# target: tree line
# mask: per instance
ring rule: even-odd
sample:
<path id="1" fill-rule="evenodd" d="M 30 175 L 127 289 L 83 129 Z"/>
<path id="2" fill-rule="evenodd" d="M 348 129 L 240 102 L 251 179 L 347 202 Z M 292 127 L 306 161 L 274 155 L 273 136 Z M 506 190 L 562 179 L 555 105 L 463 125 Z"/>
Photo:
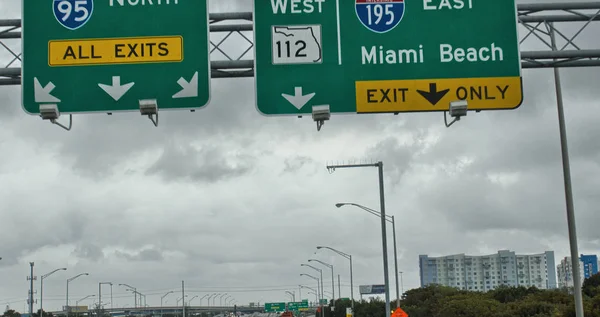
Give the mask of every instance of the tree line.
<path id="1" fill-rule="evenodd" d="M 435 285 L 410 290 L 403 294 L 399 306 L 411 317 L 575 317 L 574 295 L 566 289 L 543 290 L 533 287 L 511 287 L 503 286 L 487 292 L 478 292 L 459 290 L 454 288 Z M 600 273 L 585 280 L 582 289 L 584 304 L 585 317 L 600 317 Z M 385 317 L 385 302 L 377 299 L 355 301 L 354 317 Z M 350 307 L 351 301 L 336 300 L 333 313 L 330 309 L 325 308 L 325 317 L 346 317 L 346 307 Z M 396 303 L 393 299 L 390 304 L 392 312 L 396 307 Z"/>

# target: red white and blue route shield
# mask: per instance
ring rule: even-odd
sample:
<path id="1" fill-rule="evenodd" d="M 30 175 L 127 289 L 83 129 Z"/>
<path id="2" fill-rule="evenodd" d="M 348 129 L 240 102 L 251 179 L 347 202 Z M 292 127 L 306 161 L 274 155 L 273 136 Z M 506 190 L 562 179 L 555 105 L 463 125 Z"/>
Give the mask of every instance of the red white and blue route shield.
<path id="1" fill-rule="evenodd" d="M 401 21 L 405 12 L 405 5 L 404 0 L 355 0 L 355 6 L 357 17 L 365 27 L 373 32 L 380 33 L 385 33 L 395 28 Z"/>
<path id="2" fill-rule="evenodd" d="M 52 4 L 53 8 L 53 12 L 56 19 L 62 26 L 70 30 L 75 30 L 86 24 L 90 19 L 92 15 L 94 7 L 94 0 L 53 0 Z"/>

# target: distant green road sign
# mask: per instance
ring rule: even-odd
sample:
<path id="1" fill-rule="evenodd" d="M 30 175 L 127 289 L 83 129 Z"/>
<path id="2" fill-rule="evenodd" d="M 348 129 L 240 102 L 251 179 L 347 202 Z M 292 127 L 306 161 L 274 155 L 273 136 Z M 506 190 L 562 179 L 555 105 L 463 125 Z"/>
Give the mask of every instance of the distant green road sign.
<path id="1" fill-rule="evenodd" d="M 23 74 L 22 78 L 23 108 L 29 114 L 39 114 L 39 105 L 56 104 L 61 113 L 112 112 L 139 110 L 139 100 L 155 100 L 159 109 L 197 109 L 205 106 L 210 100 L 210 76 L 208 16 L 207 0 L 182 1 L 178 0 L 133 1 L 129 0 L 47 0 L 40 2 L 23 0 Z"/>
<path id="2" fill-rule="evenodd" d="M 288 310 L 291 311 L 304 311 L 308 310 L 308 301 L 303 301 L 301 302 L 288 302 Z"/>
<path id="3" fill-rule="evenodd" d="M 522 84 L 515 0 L 430 0 L 416 1 L 394 0 L 271 0 L 254 2 L 256 101 L 258 111 L 266 115 L 287 115 L 310 114 L 314 106 L 329 105 L 331 113 L 375 113 L 429 111 L 447 111 L 451 101 L 467 100 L 469 110 L 515 109 L 522 103 Z"/>
<path id="4" fill-rule="evenodd" d="M 287 305 L 289 311 L 298 311 L 299 307 L 298 303 L 294 302 L 289 302 L 287 303 L 288 307 Z"/>
<path id="5" fill-rule="evenodd" d="M 281 303 L 265 303 L 265 312 L 276 312 L 285 311 L 286 309 L 286 304 L 283 302 L 279 302 Z"/>

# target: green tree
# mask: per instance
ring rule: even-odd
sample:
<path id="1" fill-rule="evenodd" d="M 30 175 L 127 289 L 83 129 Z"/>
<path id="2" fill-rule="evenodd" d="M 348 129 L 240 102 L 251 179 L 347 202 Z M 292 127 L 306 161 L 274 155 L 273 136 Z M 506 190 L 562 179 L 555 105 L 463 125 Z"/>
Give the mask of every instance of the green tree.
<path id="1" fill-rule="evenodd" d="M 550 303 L 532 300 L 523 300 L 525 301 L 513 302 L 506 306 L 506 310 L 511 313 L 509 315 L 516 317 L 521 317 L 546 316 L 551 317 L 557 310 L 557 306 Z"/>
<path id="2" fill-rule="evenodd" d="M 40 315 L 43 317 L 53 317 L 53 314 L 49 312 L 43 311 L 42 315 L 41 313 L 41 310 L 38 309 L 38 311 L 33 313 L 32 316 L 35 317 L 40 317 Z"/>
<path id="3" fill-rule="evenodd" d="M 21 317 L 21 315 L 20 313 L 15 311 L 16 310 L 8 310 L 1 316 L 4 317 Z"/>
<path id="4" fill-rule="evenodd" d="M 429 286 L 417 289 L 413 289 L 406 292 L 405 293 L 401 302 L 401 308 L 411 317 L 429 317 L 433 316 L 441 300 L 447 297 L 461 293 L 458 289 L 437 285 L 429 285 Z"/>
<path id="5" fill-rule="evenodd" d="M 500 287 L 488 292 L 491 297 L 501 303 L 508 303 L 516 301 L 521 300 L 530 294 L 535 294 L 541 292 L 536 288 L 532 287 L 528 288 L 522 286 L 516 287 L 500 286 Z"/>
<path id="6" fill-rule="evenodd" d="M 589 297 L 592 298 L 600 294 L 600 273 L 598 273 L 586 279 L 585 280 L 582 286 L 582 292 Z"/>
<path id="7" fill-rule="evenodd" d="M 487 298 L 483 294 L 479 295 L 473 294 L 461 294 L 459 295 L 453 296 L 443 299 L 437 309 L 437 311 L 434 317 L 495 317 L 496 315 L 501 309 L 502 304 L 493 299 Z"/>

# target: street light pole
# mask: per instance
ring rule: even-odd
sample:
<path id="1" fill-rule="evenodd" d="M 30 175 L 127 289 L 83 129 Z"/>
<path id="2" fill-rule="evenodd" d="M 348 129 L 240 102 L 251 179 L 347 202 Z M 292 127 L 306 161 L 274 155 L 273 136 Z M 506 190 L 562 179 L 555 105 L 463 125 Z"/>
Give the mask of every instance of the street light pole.
<path id="1" fill-rule="evenodd" d="M 307 293 L 311 294 L 311 293 L 315 295 L 315 306 L 319 305 L 317 304 L 318 300 L 318 296 L 317 293 L 313 292 L 315 291 L 311 291 Z"/>
<path id="2" fill-rule="evenodd" d="M 210 295 L 208 294 L 204 295 L 203 297 L 199 298 L 200 306 L 202 306 L 202 305 L 201 302 L 202 304 L 202 299 L 206 298 L 206 297 Z"/>
<path id="3" fill-rule="evenodd" d="M 222 307 L 222 300 L 225 295 L 227 295 L 227 293 L 223 293 L 225 294 L 221 294 L 220 298 L 219 296 L 220 302 L 220 307 Z"/>
<path id="4" fill-rule="evenodd" d="M 384 181 L 383 176 L 383 162 L 381 161 L 371 164 L 362 164 L 340 165 L 327 165 L 327 169 L 333 172 L 337 168 L 353 168 L 374 167 L 378 167 L 379 185 L 380 206 L 381 218 L 382 247 L 383 259 L 384 279 L 386 308 L 386 317 L 391 315 L 389 287 L 388 259 L 387 252 L 386 216 L 385 209 Z"/>
<path id="5" fill-rule="evenodd" d="M 43 317 L 43 283 L 44 279 L 48 277 L 54 273 L 61 270 L 67 270 L 67 268 L 60 268 L 41 276 L 40 283 L 40 317 Z M 0 259 L 1 261 L 1 257 Z"/>
<path id="6" fill-rule="evenodd" d="M 120 283 L 119 286 L 123 286 L 128 287 L 133 290 L 134 294 L 134 308 L 137 308 L 137 290 L 136 288 L 129 285 L 128 284 Z"/>
<path id="7" fill-rule="evenodd" d="M 403 283 L 402 276 L 403 272 L 402 271 L 398 272 L 400 273 L 401 284 L 402 290 L 402 294 L 404 294 Z"/>
<path id="8" fill-rule="evenodd" d="M 322 284 L 322 280 L 320 280 L 319 279 L 311 275 L 302 273 L 301 276 L 306 276 L 316 280 L 317 282 L 317 294 L 321 294 L 317 296 L 319 297 L 319 302 L 318 304 L 321 308 L 322 317 L 324 317 L 324 313 L 322 307 L 322 305 L 320 299 L 322 299 L 322 295 L 319 291 L 320 285 L 319 287 L 319 282 L 321 281 L 321 286 Z M 305 264 L 301 264 L 301 266 L 305 266 Z M 308 266 L 307 264 L 306 266 Z M 318 270 L 317 268 L 316 270 Z M 322 277 L 322 274 L 321 275 Z"/>
<path id="9" fill-rule="evenodd" d="M 395 220 L 394 216 L 385 215 L 386 221 L 387 221 L 392 223 L 393 237 L 394 256 L 395 272 L 396 292 L 397 298 L 396 303 L 398 309 L 400 306 L 400 298 L 398 274 L 398 263 L 397 248 L 396 237 Z M 378 217 L 382 217 L 381 213 L 371 208 L 366 207 L 362 205 L 354 203 L 337 203 L 335 207 L 339 208 L 343 206 L 354 206 L 364 210 Z"/>
<path id="10" fill-rule="evenodd" d="M 295 302 L 295 293 L 293 293 L 289 291 L 285 291 L 288 296 L 289 294 L 290 298 L 291 296 L 292 302 Z"/>
<path id="11" fill-rule="evenodd" d="M 99 285 L 99 301 L 98 299 L 99 309 L 103 308 L 102 307 L 102 297 L 101 285 L 105 284 L 110 285 L 111 285 L 112 288 L 112 282 L 100 282 Z M 111 304 L 112 302 L 112 294 L 111 296 Z"/>
<path id="12" fill-rule="evenodd" d="M 224 300 L 225 306 L 226 307 L 228 307 L 228 301 L 230 300 L 231 296 L 232 295 L 228 295 L 222 300 Z"/>
<path id="13" fill-rule="evenodd" d="M 317 246 L 317 250 L 322 249 L 327 249 L 332 251 L 348 259 L 350 263 L 350 274 L 351 294 L 351 304 L 352 312 L 354 315 L 354 307 L 353 286 L 353 272 L 352 257 L 351 255 L 337 250 L 330 247 L 321 246 Z"/>
<path id="14" fill-rule="evenodd" d="M 325 296 L 324 297 L 323 281 L 323 277 L 322 270 L 308 264 L 301 264 L 301 266 L 304 266 L 309 267 L 315 270 L 320 273 L 320 278 L 321 296 L 321 301 L 323 300 Z M 324 313 L 322 310 L 322 313 L 323 317 L 324 317 Z M 321 307 L 323 307 L 322 305 L 321 303 Z"/>
<path id="15" fill-rule="evenodd" d="M 569 240 L 570 246 L 572 275 L 573 279 L 573 288 L 574 296 L 576 317 L 584 317 L 584 310 L 582 292 L 582 285 L 580 273 L 579 256 L 575 214 L 573 196 L 569 153 L 568 144 L 566 123 L 564 111 L 563 98 L 560 73 L 559 68 L 555 67 L 554 72 L 555 88 L 557 100 L 557 108 L 561 149 L 566 208 Z M 556 37 L 557 32 L 553 23 L 547 23 L 546 26 L 550 34 L 552 50 L 557 50 Z"/>
<path id="16" fill-rule="evenodd" d="M 207 306 L 209 307 L 211 306 L 210 303 L 211 298 L 214 298 L 212 297 L 218 294 L 214 293 L 210 295 L 207 299 Z"/>
<path id="17" fill-rule="evenodd" d="M 68 317 L 69 309 L 69 283 L 77 278 L 81 276 L 87 276 L 90 274 L 88 273 L 82 273 L 75 276 L 68 279 L 67 278 L 66 291 L 66 313 Z"/>
<path id="18" fill-rule="evenodd" d="M 78 306 L 78 303 L 86 299 L 91 297 L 95 297 L 95 295 L 89 295 L 81 299 L 76 301 L 76 306 Z"/>
<path id="19" fill-rule="evenodd" d="M 162 317 L 163 313 L 163 299 L 168 295 L 172 293 L 174 293 L 174 291 L 170 291 L 168 292 L 162 296 L 161 297 L 161 317 Z"/>
<path id="20" fill-rule="evenodd" d="M 316 259 L 309 259 L 308 262 L 310 262 L 314 261 L 320 263 L 325 266 L 330 268 L 331 269 L 332 279 L 331 277 L 332 289 L 332 299 L 335 304 L 335 293 L 334 274 L 334 270 L 333 265 L 332 265 Z"/>
<path id="21" fill-rule="evenodd" d="M 317 291 L 314 289 L 306 286 L 300 285 L 299 284 L 300 289 L 305 288 L 311 290 L 312 290 L 316 297 L 317 300 L 317 294 L 315 292 Z M 308 292 L 309 294 L 312 292 Z"/>

